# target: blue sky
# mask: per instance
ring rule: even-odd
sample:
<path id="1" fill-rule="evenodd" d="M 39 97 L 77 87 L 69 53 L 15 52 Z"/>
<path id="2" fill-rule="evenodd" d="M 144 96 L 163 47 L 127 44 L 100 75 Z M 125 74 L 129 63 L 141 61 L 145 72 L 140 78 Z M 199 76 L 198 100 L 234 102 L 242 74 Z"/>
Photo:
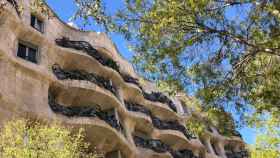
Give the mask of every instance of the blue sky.
<path id="1" fill-rule="evenodd" d="M 76 4 L 75 6 L 74 0 L 64 0 L 46 0 L 46 1 L 50 6 L 58 15 L 62 20 L 68 23 L 70 18 L 72 17 L 76 9 Z M 130 52 L 128 48 L 127 47 L 127 42 L 120 35 L 116 34 L 110 34 L 111 38 L 116 45 L 119 50 L 119 51 L 123 57 L 124 57 L 128 60 L 130 60 L 134 52 Z M 240 130 L 240 131 L 245 141 L 249 144 L 251 144 L 255 142 L 255 135 L 256 131 L 254 129 L 248 128 L 244 128 Z M 120 8 L 121 4 L 120 1 L 116 0 L 105 0 L 105 3 L 109 4 L 107 9 L 111 11 L 113 11 L 117 9 L 115 8 Z M 100 28 L 96 26 L 92 26 L 87 28 L 97 32 L 101 32 L 104 31 Z M 75 21 L 76 24 L 81 24 L 81 21 Z"/>

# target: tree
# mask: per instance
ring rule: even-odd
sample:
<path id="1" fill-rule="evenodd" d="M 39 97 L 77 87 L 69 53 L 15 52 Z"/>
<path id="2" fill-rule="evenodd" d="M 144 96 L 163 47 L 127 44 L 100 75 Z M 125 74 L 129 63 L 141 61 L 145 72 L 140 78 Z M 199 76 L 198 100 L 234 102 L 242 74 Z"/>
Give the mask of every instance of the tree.
<path id="1" fill-rule="evenodd" d="M 274 119 L 275 118 L 269 118 L 264 124 L 263 122 L 264 127 L 260 130 L 256 140 L 256 144 L 255 145 L 251 147 L 251 157 L 254 158 L 279 158 L 280 156 L 280 132 L 279 127 L 280 129 L 280 125 L 279 121 Z"/>
<path id="2" fill-rule="evenodd" d="M 72 134 L 70 130 L 64 127 L 57 123 L 54 123 L 49 125 L 38 122 L 33 122 L 29 120 L 21 119 L 7 122 L 1 130 L 0 137 L 0 157 L 11 158 L 51 158 L 49 157 L 56 158 L 97 158 L 97 153 L 89 151 L 89 144 L 84 141 L 84 133 L 82 129 L 76 134 Z"/>
<path id="3" fill-rule="evenodd" d="M 109 32 L 118 32 L 126 38 L 135 52 L 134 62 L 138 71 L 145 77 L 155 81 L 161 81 L 167 83 L 173 87 L 175 92 L 185 91 L 199 98 L 205 112 L 214 108 L 222 111 L 237 112 L 240 117 L 239 125 L 244 125 L 244 121 L 255 125 L 265 112 L 280 121 L 280 89 L 279 85 L 280 79 L 280 24 L 280 2 L 276 0 L 124 0 L 123 7 L 113 13 L 107 11 L 105 2 L 101 0 L 76 0 L 79 9 L 74 17 L 84 19 L 87 25 L 94 20 Z M 250 117 L 246 117 L 248 113 L 250 113 Z"/>

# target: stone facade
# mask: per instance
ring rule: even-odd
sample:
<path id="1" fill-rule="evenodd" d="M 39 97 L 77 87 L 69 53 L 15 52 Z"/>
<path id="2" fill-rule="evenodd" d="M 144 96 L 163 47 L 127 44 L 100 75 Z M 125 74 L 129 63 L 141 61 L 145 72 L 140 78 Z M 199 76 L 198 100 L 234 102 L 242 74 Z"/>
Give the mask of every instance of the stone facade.
<path id="1" fill-rule="evenodd" d="M 210 131 L 206 131 L 203 138 L 195 138 L 191 136 L 184 126 L 184 121 L 188 116 L 178 98 L 172 98 L 157 92 L 152 83 L 139 84 L 139 77 L 134 71 L 132 65 L 120 56 L 115 46 L 104 33 L 84 32 L 71 27 L 61 21 L 57 16 L 49 17 L 36 13 L 32 13 L 30 9 L 30 0 L 23 0 L 19 2 L 15 0 L 1 0 L 7 3 L 0 13 L 0 122 L 2 123 L 10 119 L 18 117 L 25 117 L 48 120 L 57 120 L 68 126 L 76 128 L 85 127 L 87 140 L 96 148 L 103 151 L 108 158 L 186 158 L 199 157 L 204 158 L 229 157 L 244 158 L 248 156 L 243 152 L 244 144 L 240 137 L 224 137 L 214 128 Z M 32 52 L 31 48 L 28 49 L 27 58 L 19 57 L 20 43 L 36 47 L 36 63 L 30 61 L 29 57 Z M 39 31 L 32 27 L 31 15 L 36 18 L 43 23 L 43 30 Z M 24 8 L 21 14 L 18 10 L 19 5 Z"/>

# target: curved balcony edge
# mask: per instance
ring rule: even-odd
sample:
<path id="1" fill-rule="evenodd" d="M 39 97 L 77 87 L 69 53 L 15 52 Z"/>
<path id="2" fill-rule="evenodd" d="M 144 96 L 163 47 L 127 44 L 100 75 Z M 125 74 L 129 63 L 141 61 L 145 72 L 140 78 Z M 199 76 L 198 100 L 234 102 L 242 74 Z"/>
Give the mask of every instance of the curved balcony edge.
<path id="1" fill-rule="evenodd" d="M 184 134 L 179 131 L 167 129 L 163 130 L 157 129 L 157 128 L 153 126 L 152 120 L 146 115 L 142 113 L 129 111 L 129 113 L 131 113 L 130 117 L 136 122 L 134 128 L 136 131 L 139 130 L 146 133 L 151 136 L 152 139 L 157 139 L 169 145 L 169 146 L 179 150 L 183 150 L 185 149 L 193 151 L 197 153 L 205 153 L 206 149 L 206 147 L 198 140 L 192 140 L 194 139 L 189 140 L 186 138 Z M 140 127 L 137 123 L 138 121 L 141 122 Z"/>
<path id="2" fill-rule="evenodd" d="M 106 104 L 110 104 L 112 106 L 106 107 L 100 107 L 103 109 L 116 108 L 122 113 L 126 113 L 126 110 L 120 101 L 109 91 L 105 89 L 100 87 L 92 82 L 80 80 L 58 80 L 58 79 L 53 82 L 53 84 L 49 87 L 57 89 L 59 92 L 64 93 L 62 97 L 61 96 L 61 100 L 70 103 L 70 106 L 68 103 L 68 106 L 72 107 L 71 103 L 75 103 L 75 97 L 77 97 L 77 95 L 84 96 L 81 98 L 86 98 L 91 103 L 101 105 L 106 99 Z M 74 101 L 72 102 L 71 97 L 72 96 L 75 91 L 75 95 L 76 94 L 73 99 Z M 80 103 L 81 99 L 77 100 L 79 101 L 76 101 Z M 90 99 L 89 96 L 93 96 Z M 71 96 L 70 93 L 72 94 Z"/>
<path id="3" fill-rule="evenodd" d="M 125 91 L 124 94 L 124 98 L 128 97 L 130 96 L 126 95 L 132 92 L 136 95 L 133 97 L 129 97 L 132 99 L 135 98 L 139 98 L 137 100 L 143 101 L 147 101 L 145 102 L 147 107 L 152 106 L 156 106 L 156 110 L 153 111 L 156 111 L 160 109 L 161 109 L 159 114 L 165 113 L 168 118 L 180 119 L 180 116 L 176 113 L 163 104 L 162 103 L 149 101 L 144 98 L 141 89 L 133 84 L 124 81 L 121 75 L 117 72 L 110 68 L 105 67 L 103 66 L 93 58 L 88 55 L 72 49 L 66 48 L 61 47 L 57 46 L 52 42 L 48 40 L 40 33 L 29 26 L 26 26 L 17 16 L 16 19 L 18 20 L 14 20 L 12 21 L 19 23 L 15 26 L 21 26 L 23 27 L 19 30 L 29 30 L 27 31 L 30 36 L 26 37 L 24 37 L 24 40 L 29 40 L 33 43 L 33 41 L 37 41 L 33 44 L 44 45 L 42 44 L 50 46 L 49 49 L 53 51 L 68 54 L 69 52 L 76 55 L 81 56 L 92 59 L 95 63 L 101 71 L 102 72 L 109 72 L 103 77 L 112 78 L 113 83 L 114 82 L 118 84 L 117 85 Z M 26 31 L 19 31 L 15 34 L 21 39 L 22 34 L 26 34 Z M 153 107 L 149 107 L 152 109 L 153 110 Z M 46 65 L 41 65 L 44 66 Z"/>
<path id="4" fill-rule="evenodd" d="M 86 136 L 90 139 L 86 139 L 95 145 L 97 146 L 99 145 L 103 145 L 107 146 L 101 149 L 105 149 L 109 150 L 106 152 L 110 152 L 115 150 L 119 150 L 125 155 L 129 158 L 130 156 L 134 154 L 134 150 L 124 136 L 117 131 L 117 130 L 113 128 L 104 121 L 99 119 L 99 118 L 76 117 L 69 117 L 54 113 L 54 119 L 64 124 L 72 126 L 79 128 L 84 128 L 86 133 Z M 110 141 L 110 145 L 101 143 L 104 142 L 99 138 L 106 139 L 110 139 L 106 141 Z M 111 136 L 112 139 L 106 138 L 108 137 L 100 136 L 103 134 L 107 136 Z M 95 135 L 94 137 L 90 138 L 92 136 L 92 132 L 96 134 L 100 133 L 100 135 Z M 100 130 L 100 132 L 96 131 Z M 100 141 L 97 140 L 100 139 Z M 112 141 L 115 140 L 115 142 Z"/>
<path id="5" fill-rule="evenodd" d="M 156 158 L 154 157 L 159 158 L 173 158 L 173 156 L 169 153 L 168 152 L 164 153 L 158 153 L 150 149 L 145 148 L 141 147 L 137 147 L 137 156 L 135 157 L 139 158 L 143 158 L 143 152 L 144 154 L 145 152 L 145 156 L 144 157 L 147 158 Z"/>
<path id="6" fill-rule="evenodd" d="M 113 69 L 102 66 L 100 63 L 93 58 L 86 54 L 76 50 L 74 50 L 67 48 L 60 48 L 59 46 L 55 46 L 59 53 L 65 53 L 63 57 L 67 56 L 68 52 L 71 55 L 75 55 L 72 57 L 67 57 L 67 59 L 72 58 L 72 60 L 77 60 L 77 56 L 84 58 L 90 58 L 84 60 L 89 60 L 94 62 L 95 67 L 92 67 L 95 71 L 103 74 L 99 74 L 106 78 L 112 78 L 113 83 L 119 88 L 120 88 L 125 91 L 123 92 L 123 96 L 125 100 L 132 100 L 134 101 L 143 103 L 147 108 L 149 108 L 157 113 L 161 116 L 167 118 L 172 118 L 177 120 L 181 119 L 179 115 L 170 109 L 164 104 L 159 102 L 153 102 L 146 99 L 144 97 L 140 89 L 134 85 L 130 83 L 125 82 L 120 75 L 120 74 L 113 70 Z M 156 112 L 159 111 L 161 112 Z"/>
<path id="7" fill-rule="evenodd" d="M 145 138 L 135 135 L 134 136 L 134 141 L 137 147 L 144 148 L 152 151 L 161 155 L 165 155 L 167 154 L 172 155 L 173 158 L 183 158 L 187 157 L 192 158 L 196 158 L 200 155 L 196 156 L 192 150 L 186 149 L 180 150 L 172 148 L 170 145 L 166 144 L 160 140 L 158 139 L 153 139 Z"/>

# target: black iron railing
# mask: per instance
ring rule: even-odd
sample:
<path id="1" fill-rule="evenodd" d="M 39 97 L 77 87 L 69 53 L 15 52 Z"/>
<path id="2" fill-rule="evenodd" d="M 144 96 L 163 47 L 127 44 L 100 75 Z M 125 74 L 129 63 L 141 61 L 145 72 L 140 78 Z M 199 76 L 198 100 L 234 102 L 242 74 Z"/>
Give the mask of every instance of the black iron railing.
<path id="1" fill-rule="evenodd" d="M 169 130 L 167 129 L 173 130 L 177 130 L 181 132 L 189 139 L 194 138 L 186 128 L 186 127 L 182 125 L 177 121 L 165 121 L 158 118 L 153 115 L 150 110 L 146 108 L 142 105 L 141 105 L 134 103 L 126 101 L 125 102 L 126 108 L 130 111 L 139 112 L 143 113 L 149 116 L 152 120 L 154 126 L 159 129 L 164 130 Z"/>
<path id="2" fill-rule="evenodd" d="M 170 151 L 170 147 L 159 140 L 153 139 L 145 139 L 138 136 L 134 136 L 134 141 L 136 145 L 136 146 L 144 148 L 147 148 L 159 153 L 169 152 Z"/>
<path id="3" fill-rule="evenodd" d="M 145 114 L 149 116 L 152 116 L 152 114 L 150 110 L 146 108 L 142 105 L 139 105 L 139 104 L 126 101 L 125 100 L 125 105 L 128 110 L 131 111 L 136 112 L 140 112 Z"/>
<path id="4" fill-rule="evenodd" d="M 136 146 L 144 148 L 150 149 L 158 153 L 162 153 L 169 152 L 173 157 L 174 158 L 197 158 L 193 153 L 191 150 L 186 150 L 188 149 L 183 150 L 179 150 L 177 151 L 173 149 L 168 145 L 164 143 L 160 140 L 156 139 L 146 139 L 138 136 L 134 136 L 134 141 L 136 145 Z"/>
<path id="5" fill-rule="evenodd" d="M 119 72 L 119 65 L 113 60 L 109 58 L 107 58 L 103 56 L 94 48 L 92 46 L 89 42 L 83 41 L 74 41 L 69 39 L 69 38 L 64 37 L 60 39 L 56 39 L 56 44 L 62 47 L 71 48 L 78 50 L 84 51 L 85 52 L 89 55 L 94 58 L 102 64 L 102 65 L 107 66 Z"/>
<path id="6" fill-rule="evenodd" d="M 104 78 L 105 77 L 98 76 L 92 73 L 90 73 L 80 70 L 66 70 L 62 69 L 59 65 L 56 64 L 52 66 L 53 73 L 54 73 L 56 77 L 60 80 L 72 79 L 73 80 L 85 80 L 93 83 L 98 85 L 99 86 L 108 90 L 114 94 L 116 97 L 117 95 L 117 91 L 115 87 L 113 86 L 112 81 Z"/>
<path id="7" fill-rule="evenodd" d="M 135 85 L 141 89 L 142 91 L 142 86 L 140 85 L 139 80 L 133 77 L 132 77 L 127 74 L 120 73 L 120 74 L 124 80 L 126 82 L 131 83 Z"/>
<path id="8" fill-rule="evenodd" d="M 223 135 L 228 136 L 234 136 L 242 138 L 242 136 L 239 131 L 238 132 L 235 128 L 231 127 L 232 128 L 223 127 L 223 129 L 217 128 L 218 132 Z"/>
<path id="9" fill-rule="evenodd" d="M 9 2 L 15 9 L 18 15 L 20 15 L 20 12 L 18 2 L 15 0 L 7 0 L 7 2 Z"/>
<path id="10" fill-rule="evenodd" d="M 135 84 L 136 85 L 141 89 L 142 89 L 144 97 L 149 100 L 154 101 L 161 102 L 167 104 L 173 111 L 177 112 L 176 106 L 175 105 L 168 97 L 163 94 L 159 92 L 153 92 L 150 94 L 149 94 L 144 91 L 143 90 L 138 80 L 138 79 L 132 77 L 127 74 L 121 73 L 120 73 L 119 69 L 119 65 L 113 60 L 109 58 L 107 58 L 103 56 L 94 48 L 92 46 L 89 42 L 83 41 L 74 41 L 69 39 L 69 38 L 64 37 L 60 39 L 56 39 L 56 44 L 62 47 L 71 48 L 85 52 L 97 60 L 103 65 L 110 67 L 118 72 L 126 82 Z"/>
<path id="11" fill-rule="evenodd" d="M 248 151 L 244 150 L 243 151 L 235 152 L 226 152 L 226 154 L 227 158 L 249 158 L 249 154 Z"/>
<path id="12" fill-rule="evenodd" d="M 235 136 L 242 138 L 242 136 L 240 132 L 235 129 L 232 131 L 232 135 Z"/>
<path id="13" fill-rule="evenodd" d="M 86 52 L 86 53 L 94 58 L 99 61 L 102 65 L 107 66 L 117 71 L 122 77 L 126 82 L 131 83 L 137 85 L 141 90 L 142 88 L 138 80 L 139 79 L 134 78 L 127 74 L 121 73 L 120 74 L 119 66 L 115 61 L 109 58 L 107 58 L 103 56 L 94 48 L 93 48 L 91 44 L 85 41 L 74 41 L 69 39 L 69 38 L 64 37 L 60 39 L 56 39 L 56 44 L 62 47 L 71 48 L 78 50 L 80 50 Z"/>
<path id="14" fill-rule="evenodd" d="M 126 82 L 135 84 L 136 85 L 141 89 L 142 89 L 141 85 L 140 85 L 138 80 L 126 74 L 120 73 L 119 69 L 119 65 L 113 60 L 109 58 L 107 58 L 101 55 L 96 49 L 91 46 L 91 44 L 85 41 L 74 41 L 64 37 L 60 39 L 56 39 L 56 44 L 62 47 L 71 48 L 83 51 L 97 60 L 102 64 L 106 66 L 110 67 L 118 72 L 119 72 L 122 77 Z M 150 94 L 142 90 L 145 98 L 152 101 L 155 101 L 167 104 L 169 107 L 171 109 L 176 112 L 177 112 L 176 106 L 175 105 L 172 100 L 171 100 L 166 96 L 163 94 L 159 92 L 153 92 Z"/>
<path id="15" fill-rule="evenodd" d="M 171 151 L 171 155 L 172 153 L 173 158 L 198 158 L 198 157 L 194 155 L 192 151 L 190 150 L 184 149 L 186 150 L 173 151 L 175 150 Z"/>
<path id="16" fill-rule="evenodd" d="M 148 93 L 144 91 L 142 91 L 144 98 L 148 100 L 156 102 L 160 102 L 168 105 L 170 109 L 171 109 L 175 112 L 177 112 L 177 109 L 175 105 L 171 99 L 170 99 L 165 95 L 163 93 L 157 92 Z"/>
<path id="17" fill-rule="evenodd" d="M 48 96 L 49 104 L 50 108 L 56 113 L 59 113 L 66 116 L 71 117 L 79 116 L 80 117 L 97 117 L 109 124 L 112 127 L 118 130 L 119 131 L 123 131 L 123 127 L 122 126 L 118 120 L 116 115 L 114 112 L 114 110 L 105 111 L 101 111 L 101 110 L 100 106 L 96 105 L 92 106 L 76 107 L 69 107 L 58 104 L 55 99 L 55 96 L 53 95 L 49 92 L 49 98 Z"/>
<path id="18" fill-rule="evenodd" d="M 159 129 L 164 130 L 176 130 L 182 132 L 185 136 L 185 137 L 189 139 L 193 139 L 194 138 L 192 134 L 187 130 L 185 126 L 181 125 L 179 122 L 174 120 L 175 121 L 165 121 L 153 116 L 152 117 L 152 121 L 154 126 Z"/>

